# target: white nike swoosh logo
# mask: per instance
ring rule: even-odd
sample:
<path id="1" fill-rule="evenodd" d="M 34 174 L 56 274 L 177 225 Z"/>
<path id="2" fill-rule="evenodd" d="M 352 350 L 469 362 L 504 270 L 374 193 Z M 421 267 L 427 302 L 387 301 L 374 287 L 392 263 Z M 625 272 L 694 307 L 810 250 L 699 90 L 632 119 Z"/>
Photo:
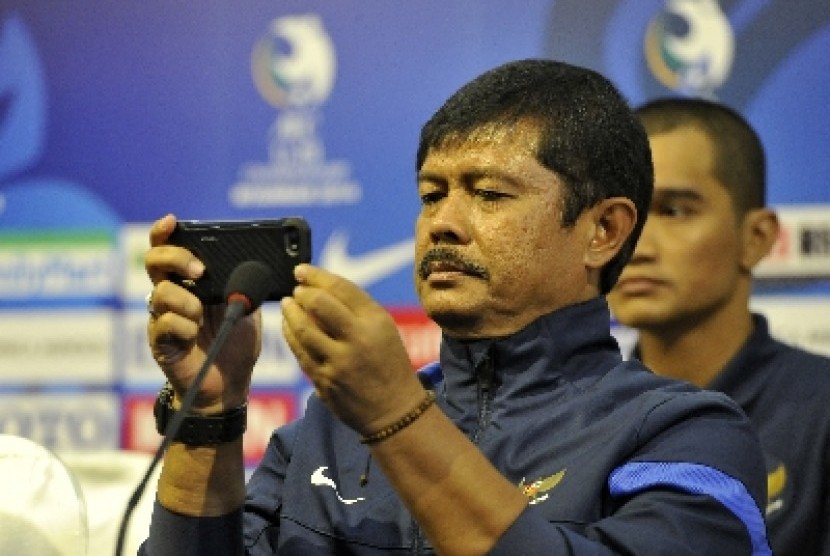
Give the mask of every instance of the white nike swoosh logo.
<path id="1" fill-rule="evenodd" d="M 355 503 L 366 499 L 361 497 L 354 499 L 343 499 L 339 493 L 336 485 L 333 480 L 326 476 L 324 472 L 329 467 L 325 466 L 321 466 L 313 472 L 310 478 L 312 486 L 327 486 L 333 489 L 337 497 L 341 503 L 348 505 L 354 504 Z"/>
<path id="2" fill-rule="evenodd" d="M 336 230 L 331 234 L 323 248 L 320 258 L 320 266 L 333 273 L 344 277 L 361 287 L 365 288 L 397 272 L 414 261 L 414 238 L 406 240 L 361 254 L 353 256 L 348 254 L 347 248 L 349 239 L 346 231 Z"/>

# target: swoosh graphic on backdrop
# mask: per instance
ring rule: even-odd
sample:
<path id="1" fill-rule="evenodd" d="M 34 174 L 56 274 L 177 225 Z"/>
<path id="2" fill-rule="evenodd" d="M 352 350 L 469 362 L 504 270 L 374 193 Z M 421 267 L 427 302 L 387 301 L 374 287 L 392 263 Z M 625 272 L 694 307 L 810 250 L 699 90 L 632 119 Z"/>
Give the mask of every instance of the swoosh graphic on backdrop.
<path id="1" fill-rule="evenodd" d="M 363 288 L 367 287 L 395 273 L 414 261 L 414 239 L 410 239 L 356 255 L 349 255 L 348 250 L 348 233 L 342 230 L 336 230 L 330 235 L 323 248 L 320 257 L 320 266 L 333 273 L 343 276 Z"/>

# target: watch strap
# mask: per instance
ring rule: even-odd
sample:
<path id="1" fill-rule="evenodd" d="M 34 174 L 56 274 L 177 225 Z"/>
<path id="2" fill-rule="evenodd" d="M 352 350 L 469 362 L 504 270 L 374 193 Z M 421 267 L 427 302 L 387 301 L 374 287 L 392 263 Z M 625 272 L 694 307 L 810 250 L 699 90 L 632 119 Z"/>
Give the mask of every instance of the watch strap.
<path id="1" fill-rule="evenodd" d="M 244 434 L 247 424 L 247 403 L 216 415 L 208 415 L 188 414 L 182 419 L 181 426 L 171 440 L 183 443 L 189 446 L 210 446 L 234 441 Z M 159 393 L 154 406 L 154 415 L 156 423 L 156 428 L 160 435 L 164 435 L 168 424 L 177 412 L 172 405 L 174 395 L 173 388 L 166 383 Z"/>

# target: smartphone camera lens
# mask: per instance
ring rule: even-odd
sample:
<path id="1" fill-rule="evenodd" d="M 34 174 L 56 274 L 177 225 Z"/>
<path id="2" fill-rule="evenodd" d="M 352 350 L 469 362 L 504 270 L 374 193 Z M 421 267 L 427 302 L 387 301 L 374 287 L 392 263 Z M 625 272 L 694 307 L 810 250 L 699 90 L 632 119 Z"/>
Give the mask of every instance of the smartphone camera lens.
<path id="1" fill-rule="evenodd" d="M 284 235 L 284 245 L 285 251 L 289 256 L 294 257 L 298 255 L 300 250 L 300 234 L 298 229 L 292 227 L 287 229 Z"/>

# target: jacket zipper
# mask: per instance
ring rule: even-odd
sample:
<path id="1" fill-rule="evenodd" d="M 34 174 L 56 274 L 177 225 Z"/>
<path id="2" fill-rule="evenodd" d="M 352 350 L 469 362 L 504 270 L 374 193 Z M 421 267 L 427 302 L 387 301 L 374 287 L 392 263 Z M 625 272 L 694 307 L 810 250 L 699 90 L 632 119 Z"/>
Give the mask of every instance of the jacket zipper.
<path id="1" fill-rule="evenodd" d="M 416 521 L 412 518 L 412 523 L 414 531 L 413 533 L 412 554 L 419 556 L 424 555 L 424 540 L 422 531 Z"/>
<path id="2" fill-rule="evenodd" d="M 477 428 L 472 437 L 472 441 L 477 444 L 482 433 L 489 424 L 491 408 L 491 394 L 494 370 L 493 358 L 488 354 L 480 363 L 476 370 L 476 374 L 478 385 L 478 421 Z"/>
<path id="3" fill-rule="evenodd" d="M 473 434 L 471 440 L 477 445 L 480 436 L 489 423 L 491 407 L 491 395 L 494 369 L 493 358 L 488 354 L 479 364 L 476 368 L 477 385 L 478 391 L 477 395 L 478 399 L 478 412 L 477 427 Z M 413 533 L 412 554 L 419 556 L 424 554 L 424 540 L 422 531 L 416 521 L 412 518 Z"/>

